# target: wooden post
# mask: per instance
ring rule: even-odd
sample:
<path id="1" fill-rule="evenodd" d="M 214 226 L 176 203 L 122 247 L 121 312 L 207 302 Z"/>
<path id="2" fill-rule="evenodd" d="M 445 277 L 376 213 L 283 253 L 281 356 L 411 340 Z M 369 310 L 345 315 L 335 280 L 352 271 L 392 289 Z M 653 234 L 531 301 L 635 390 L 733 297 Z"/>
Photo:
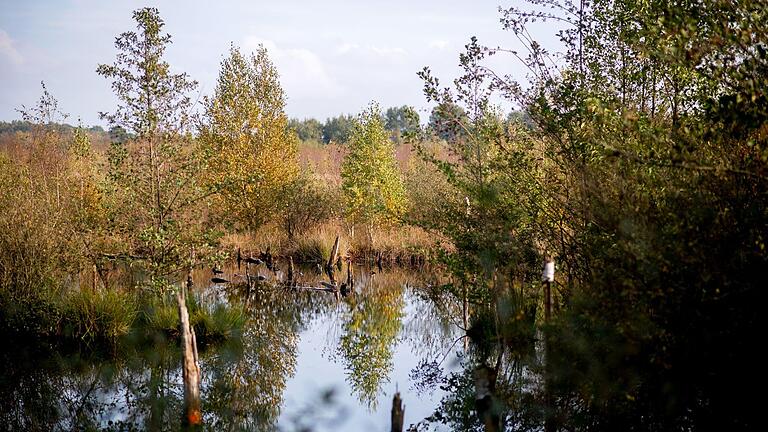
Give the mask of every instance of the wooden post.
<path id="1" fill-rule="evenodd" d="M 393 402 L 391 414 L 391 432 L 403 432 L 404 416 L 404 408 L 402 405 L 402 400 L 399 392 L 396 392 L 393 398 Z"/>
<path id="2" fill-rule="evenodd" d="M 289 285 L 292 286 L 294 285 L 294 263 L 292 257 L 293 256 L 289 256 L 288 278 Z"/>
<path id="3" fill-rule="evenodd" d="M 463 339 L 464 348 L 465 352 L 468 352 L 469 346 L 469 338 L 468 334 L 469 328 L 469 314 L 468 293 L 468 289 L 465 283 L 463 288 L 462 309 L 462 322 L 464 327 L 465 335 Z"/>
<path id="4" fill-rule="evenodd" d="M 268 246 L 266 252 L 262 254 L 262 258 L 268 270 L 272 271 L 273 269 L 273 257 L 271 253 L 271 246 Z"/>
<path id="5" fill-rule="evenodd" d="M 551 315 L 551 282 L 546 280 L 544 287 L 545 319 L 545 323 L 549 323 Z"/>
<path id="6" fill-rule="evenodd" d="M 182 286 L 177 295 L 179 313 L 181 329 L 181 343 L 183 351 L 182 371 L 183 373 L 184 405 L 182 421 L 182 425 L 186 427 L 196 427 L 202 425 L 202 419 L 200 399 L 200 371 L 198 361 L 198 354 L 196 346 L 196 338 L 194 330 L 190 324 L 188 311 L 186 304 L 186 287 Z M 191 282 L 191 274 L 189 279 Z"/>
<path id="7" fill-rule="evenodd" d="M 548 330 L 545 328 L 544 339 L 544 395 L 545 401 L 544 432 L 553 432 L 557 429 L 554 414 L 554 401 L 552 393 L 552 375 L 550 359 L 550 342 Z M 555 264 L 552 256 L 547 256 L 543 271 L 542 279 L 544 283 L 544 304 L 545 324 L 549 324 L 551 319 L 551 284 L 554 280 L 555 268 Z"/>
<path id="8" fill-rule="evenodd" d="M 545 318 L 545 323 L 549 323 L 551 315 L 551 284 L 554 280 L 555 268 L 555 263 L 552 257 L 548 256 L 545 261 L 542 277 L 542 281 L 544 282 L 544 296 Z"/>
<path id="9" fill-rule="evenodd" d="M 238 271 L 240 271 L 241 267 L 242 258 L 241 251 L 241 250 L 238 246 L 237 255 L 237 261 Z"/>
<path id="10" fill-rule="evenodd" d="M 339 239 L 340 241 L 339 235 L 337 235 L 327 264 L 327 271 L 331 273 L 333 266 L 336 261 L 338 253 L 339 245 Z"/>

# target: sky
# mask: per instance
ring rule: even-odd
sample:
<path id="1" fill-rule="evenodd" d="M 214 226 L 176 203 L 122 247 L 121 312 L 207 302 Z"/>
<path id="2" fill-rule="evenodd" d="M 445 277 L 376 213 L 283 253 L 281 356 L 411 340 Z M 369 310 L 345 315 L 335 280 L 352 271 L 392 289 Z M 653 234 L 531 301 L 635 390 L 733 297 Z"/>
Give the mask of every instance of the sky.
<path id="1" fill-rule="evenodd" d="M 426 65 L 446 84 L 459 75 L 458 56 L 472 35 L 488 46 L 515 47 L 512 33 L 501 29 L 499 6 L 507 7 L 519 1 L 480 0 L 296 1 L 289 0 L 271 1 L 221 0 L 216 2 L 193 0 L 180 1 L 26 0 L 0 0 L 0 120 L 8 121 L 20 118 L 17 108 L 34 105 L 42 93 L 40 82 L 44 81 L 50 93 L 58 99 L 61 110 L 69 114 L 67 122 L 106 126 L 97 113 L 113 111 L 118 102 L 111 90 L 109 81 L 95 73 L 99 63 L 113 63 L 117 52 L 113 42 L 119 33 L 135 29 L 131 11 L 146 6 L 157 7 L 173 40 L 165 54 L 173 72 L 186 72 L 200 84 L 195 96 L 212 95 L 221 61 L 232 43 L 248 53 L 260 44 L 264 45 L 277 68 L 287 97 L 286 111 L 289 117 L 325 119 L 343 113 L 358 113 L 374 100 L 383 107 L 412 105 L 427 116 L 429 107 L 422 93 L 422 83 L 416 74 Z M 488 63 L 495 70 L 526 82 L 523 66 L 511 56 L 498 56 Z M 553 36 L 544 34 L 544 40 L 554 41 Z"/>

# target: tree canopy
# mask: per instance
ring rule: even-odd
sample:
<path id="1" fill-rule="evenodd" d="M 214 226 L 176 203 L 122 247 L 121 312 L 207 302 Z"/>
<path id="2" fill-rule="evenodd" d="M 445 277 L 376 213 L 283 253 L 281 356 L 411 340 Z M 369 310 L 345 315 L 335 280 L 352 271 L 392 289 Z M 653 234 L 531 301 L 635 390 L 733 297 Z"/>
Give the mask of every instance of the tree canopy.
<path id="1" fill-rule="evenodd" d="M 232 46 L 228 57 L 223 60 L 214 97 L 205 100 L 206 112 L 200 128 L 200 137 L 206 162 L 206 176 L 208 187 L 217 192 L 215 206 L 219 215 L 226 220 L 251 228 L 255 228 L 267 222 L 279 207 L 286 189 L 298 175 L 297 140 L 295 133 L 288 127 L 288 120 L 284 112 L 285 96 L 279 82 L 279 76 L 264 47 L 260 46 L 251 56 L 244 56 L 237 47 Z"/>

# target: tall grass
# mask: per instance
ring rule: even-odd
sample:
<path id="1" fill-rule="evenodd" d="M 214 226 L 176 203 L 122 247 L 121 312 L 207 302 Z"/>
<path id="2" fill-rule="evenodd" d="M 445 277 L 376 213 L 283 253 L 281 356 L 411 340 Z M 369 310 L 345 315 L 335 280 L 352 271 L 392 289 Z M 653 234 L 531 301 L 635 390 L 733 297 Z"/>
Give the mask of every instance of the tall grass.
<path id="1" fill-rule="evenodd" d="M 97 343 L 114 344 L 123 336 L 127 335 L 135 322 L 138 312 L 138 300 L 132 293 L 113 290 L 105 290 L 101 291 L 77 291 L 64 298 L 60 306 L 61 310 L 61 325 L 64 335 L 83 341 L 88 344 Z"/>
<path id="2" fill-rule="evenodd" d="M 284 252 L 286 255 L 291 255 L 296 262 L 319 263 L 325 263 L 329 260 L 337 234 L 340 236 L 339 251 L 339 255 L 343 254 L 347 251 L 349 243 L 342 229 L 336 224 L 325 224 L 321 226 L 311 230 L 303 236 L 295 238 Z"/>
<path id="3" fill-rule="evenodd" d="M 221 303 L 209 304 L 202 302 L 198 295 L 191 295 L 186 298 L 190 317 L 190 323 L 194 327 L 198 344 L 203 345 L 222 341 L 227 339 L 239 337 L 247 320 L 247 315 L 244 308 L 241 304 L 225 304 Z M 171 338 L 175 339 L 179 337 L 179 322 L 178 305 L 176 299 L 170 296 L 166 298 L 153 298 L 144 305 L 142 314 L 141 327 L 148 333 L 160 332 Z"/>

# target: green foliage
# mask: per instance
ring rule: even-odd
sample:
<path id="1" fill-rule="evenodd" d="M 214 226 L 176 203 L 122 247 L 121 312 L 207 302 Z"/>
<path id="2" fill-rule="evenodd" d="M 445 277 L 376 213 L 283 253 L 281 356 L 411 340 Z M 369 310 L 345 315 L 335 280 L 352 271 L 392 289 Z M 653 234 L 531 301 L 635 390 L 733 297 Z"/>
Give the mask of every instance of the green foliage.
<path id="1" fill-rule="evenodd" d="M 96 292 L 81 291 L 69 294 L 62 304 L 63 308 L 60 325 L 63 329 L 63 334 L 88 344 L 94 343 L 115 344 L 122 337 L 128 334 L 132 327 L 138 312 L 137 300 L 135 296 L 129 293 L 112 290 L 105 290 Z"/>
<path id="2" fill-rule="evenodd" d="M 293 238 L 308 231 L 333 217 L 336 212 L 334 208 L 338 200 L 336 191 L 315 177 L 315 175 L 306 168 L 286 190 L 283 199 L 283 206 L 281 210 L 282 224 L 289 238 Z"/>
<path id="3" fill-rule="evenodd" d="M 344 160 L 342 168 L 342 189 L 346 202 L 346 215 L 351 224 L 363 224 L 370 229 L 373 225 L 390 224 L 398 221 L 406 209 L 406 199 L 404 186 L 394 156 L 394 148 L 387 136 L 378 106 L 374 104 L 362 113 L 354 128 L 349 144 L 349 151 Z"/>
<path id="4" fill-rule="evenodd" d="M 319 143 L 323 141 L 323 124 L 313 118 L 308 118 L 303 120 L 295 119 L 291 119 L 289 122 L 289 126 L 298 136 L 300 140 L 305 141 L 315 142 Z"/>
<path id="5" fill-rule="evenodd" d="M 190 247 L 204 250 L 208 243 L 200 223 L 200 200 L 205 197 L 198 180 L 200 161 L 195 155 L 191 136 L 188 131 L 191 102 L 188 93 L 196 87 L 196 82 L 190 80 L 186 74 L 171 74 L 169 65 L 163 59 L 165 48 L 170 42 L 170 36 L 162 33 L 164 23 L 155 8 L 142 8 L 133 13 L 138 32 L 124 32 L 116 38 L 115 44 L 119 52 L 114 65 L 99 65 L 97 73 L 112 80 L 112 87 L 120 103 L 114 113 L 101 113 L 102 117 L 110 121 L 115 139 L 109 155 L 110 231 L 123 233 L 125 240 L 119 253 L 141 255 L 153 276 L 167 277 L 186 267 Z M 135 139 L 128 141 L 119 127 L 134 135 Z"/>
<path id="6" fill-rule="evenodd" d="M 349 115 L 343 115 L 327 119 L 323 127 L 322 134 L 323 140 L 326 144 L 334 142 L 333 143 L 343 144 L 347 142 L 353 132 L 355 120 L 353 116 Z"/>
<path id="7" fill-rule="evenodd" d="M 464 109 L 456 103 L 446 101 L 435 106 L 431 111 L 428 124 L 429 131 L 439 138 L 448 141 L 459 139 L 467 134 L 465 127 L 468 123 L 468 117 Z"/>
<path id="8" fill-rule="evenodd" d="M 766 185 L 766 113 L 763 90 L 766 83 L 768 34 L 759 23 L 768 11 L 761 2 L 634 2 L 630 1 L 554 2 L 535 0 L 530 10 L 514 7 L 503 11 L 502 24 L 518 36 L 529 56 L 520 58 L 531 73 L 532 85 L 524 87 L 484 65 L 485 56 L 508 51 L 482 48 L 474 38 L 460 58 L 466 73 L 456 80 L 455 91 L 444 91 L 427 69 L 423 73 L 427 98 L 444 107 L 459 102 L 466 105 L 467 120 L 453 114 L 461 130 L 446 136 L 459 161 L 436 160 L 448 180 L 468 196 L 466 218 L 455 212 L 439 230 L 455 241 L 456 253 L 445 255 L 451 269 L 470 276 L 463 281 L 472 293 L 485 283 L 473 272 L 479 267 L 495 270 L 498 263 L 510 263 L 531 287 L 544 254 L 554 254 L 557 265 L 555 309 L 563 308 L 551 326 L 545 328 L 550 344 L 546 379 L 552 400 L 546 419 L 560 429 L 617 430 L 751 429 L 758 424 L 756 403 L 735 384 L 749 381 L 759 369 L 753 345 L 763 321 L 756 305 L 762 303 L 765 274 L 748 270 L 765 267 Z M 497 88 L 522 107 L 535 125 L 503 131 L 488 121 L 488 95 Z M 558 21 L 567 27 L 559 35 L 566 48 L 563 65 L 531 37 L 529 23 L 539 20 Z"/>
<path id="9" fill-rule="evenodd" d="M 400 142 L 403 136 L 418 131 L 420 127 L 419 116 L 413 107 L 408 106 L 404 106 L 398 107 L 391 107 L 386 110 L 384 114 L 385 120 L 385 128 L 391 132 L 390 137 L 394 142 Z"/>
<path id="10" fill-rule="evenodd" d="M 107 120 L 114 126 L 120 126 L 142 138 L 153 140 L 164 134 L 177 134 L 186 126 L 191 105 L 191 99 L 186 94 L 198 85 L 185 74 L 171 74 L 169 65 L 163 58 L 166 46 L 171 43 L 170 35 L 162 33 L 164 23 L 156 8 L 142 8 L 133 12 L 133 19 L 136 21 L 138 32 L 123 32 L 115 39 L 115 46 L 121 53 L 113 65 L 102 64 L 98 66 L 97 73 L 112 80 L 112 88 L 118 98 L 122 103 L 114 113 L 101 113 L 101 117 Z"/>
<path id="11" fill-rule="evenodd" d="M 331 252 L 333 246 L 332 239 L 330 243 L 322 237 L 309 235 L 305 235 L 297 238 L 294 243 L 294 245 L 290 250 L 290 254 L 296 262 L 313 263 L 327 263 L 330 258 Z"/>
<path id="12" fill-rule="evenodd" d="M 200 338 L 201 343 L 206 343 L 219 342 L 240 337 L 242 334 L 247 318 L 243 305 L 237 304 L 227 304 L 217 303 L 213 305 L 202 305 L 194 310 L 194 312 L 190 319 L 195 328 L 196 335 Z"/>

